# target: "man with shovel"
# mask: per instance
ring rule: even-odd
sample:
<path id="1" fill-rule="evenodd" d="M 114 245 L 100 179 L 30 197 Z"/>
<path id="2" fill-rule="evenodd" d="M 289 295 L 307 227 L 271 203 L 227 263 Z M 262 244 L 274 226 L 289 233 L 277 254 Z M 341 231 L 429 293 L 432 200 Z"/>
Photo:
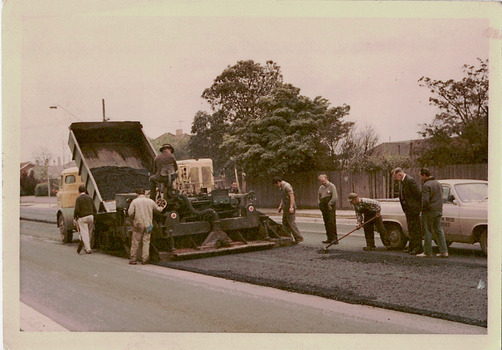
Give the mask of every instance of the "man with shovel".
<path id="1" fill-rule="evenodd" d="M 376 226 L 380 233 L 384 244 L 387 250 L 391 250 L 390 242 L 380 214 L 381 208 L 380 203 L 375 200 L 367 198 L 361 198 L 355 193 L 350 193 L 348 198 L 350 203 L 353 205 L 356 213 L 358 226 L 357 229 L 364 227 L 365 238 L 367 246 L 362 249 L 366 251 L 372 251 L 376 249 L 374 238 L 374 226 Z"/>

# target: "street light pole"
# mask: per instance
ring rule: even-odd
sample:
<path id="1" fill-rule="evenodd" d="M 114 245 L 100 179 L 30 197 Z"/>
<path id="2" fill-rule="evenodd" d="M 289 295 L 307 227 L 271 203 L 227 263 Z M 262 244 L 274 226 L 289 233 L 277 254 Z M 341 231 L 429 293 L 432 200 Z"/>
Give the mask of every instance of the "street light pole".
<path id="1" fill-rule="evenodd" d="M 66 113 L 70 114 L 73 118 L 77 119 L 77 120 L 82 122 L 83 121 L 68 110 L 62 106 L 58 104 L 59 105 L 53 105 L 48 108 L 52 109 L 56 109 L 60 108 L 64 110 Z"/>
<path id="2" fill-rule="evenodd" d="M 48 191 L 49 207 L 50 205 L 50 178 L 49 171 L 50 163 L 50 159 L 49 156 L 46 160 L 47 168 L 47 179 Z"/>

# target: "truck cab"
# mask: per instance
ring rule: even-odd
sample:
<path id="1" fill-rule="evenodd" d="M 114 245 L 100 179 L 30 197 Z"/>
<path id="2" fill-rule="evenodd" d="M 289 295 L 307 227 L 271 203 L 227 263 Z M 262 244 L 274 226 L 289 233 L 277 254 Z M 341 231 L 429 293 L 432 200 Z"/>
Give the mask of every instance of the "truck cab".
<path id="1" fill-rule="evenodd" d="M 60 232 L 62 241 L 69 244 L 73 238 L 73 232 L 75 228 L 73 221 L 73 215 L 76 199 L 79 194 L 78 187 L 84 184 L 78 172 L 78 167 L 71 167 L 73 168 L 64 169 L 60 175 L 60 180 L 59 189 L 57 193 L 57 222 Z"/>

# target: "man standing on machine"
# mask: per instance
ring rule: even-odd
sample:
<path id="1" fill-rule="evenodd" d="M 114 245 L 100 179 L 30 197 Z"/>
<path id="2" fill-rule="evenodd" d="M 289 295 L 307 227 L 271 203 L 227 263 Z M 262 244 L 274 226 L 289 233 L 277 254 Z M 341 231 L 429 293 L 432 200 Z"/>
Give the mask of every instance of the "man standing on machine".
<path id="1" fill-rule="evenodd" d="M 156 199 L 156 195 L 157 183 L 161 178 L 161 171 L 164 166 L 174 165 L 174 171 L 178 171 L 178 168 L 174 154 L 174 148 L 169 144 L 163 144 L 163 146 L 159 149 L 160 153 L 155 157 L 153 167 L 153 174 L 150 178 L 151 183 L 150 192 L 150 198 L 155 201 Z"/>

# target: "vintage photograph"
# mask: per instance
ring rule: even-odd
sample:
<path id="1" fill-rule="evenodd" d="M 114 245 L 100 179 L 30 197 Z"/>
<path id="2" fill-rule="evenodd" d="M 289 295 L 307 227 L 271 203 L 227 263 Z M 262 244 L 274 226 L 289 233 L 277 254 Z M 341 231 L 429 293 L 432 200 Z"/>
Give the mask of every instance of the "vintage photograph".
<path id="1" fill-rule="evenodd" d="M 230 348 L 238 347 L 316 348 L 385 346 L 387 340 L 378 335 L 393 335 L 391 343 L 439 349 L 443 338 L 464 348 L 489 349 L 500 340 L 500 141 L 500 5 L 489 2 L 210 1 L 206 2 L 139 0 L 101 2 L 51 1 L 40 3 L 24 0 L 4 3 L 2 12 L 3 112 L 3 229 L 4 345 L 9 348 L 68 348 L 77 342 L 99 348 L 128 348 L 145 345 L 155 348 Z"/>

